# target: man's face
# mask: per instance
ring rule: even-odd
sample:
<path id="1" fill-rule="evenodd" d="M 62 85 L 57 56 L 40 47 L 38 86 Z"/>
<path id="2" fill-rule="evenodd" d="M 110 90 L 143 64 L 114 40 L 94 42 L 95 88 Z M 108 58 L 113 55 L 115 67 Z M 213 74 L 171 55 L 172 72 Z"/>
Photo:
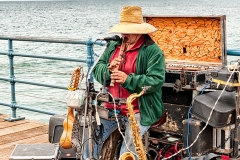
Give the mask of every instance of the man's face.
<path id="1" fill-rule="evenodd" d="M 130 44 L 136 43 L 136 41 L 142 36 L 139 34 L 121 34 L 122 37 L 124 42 Z"/>

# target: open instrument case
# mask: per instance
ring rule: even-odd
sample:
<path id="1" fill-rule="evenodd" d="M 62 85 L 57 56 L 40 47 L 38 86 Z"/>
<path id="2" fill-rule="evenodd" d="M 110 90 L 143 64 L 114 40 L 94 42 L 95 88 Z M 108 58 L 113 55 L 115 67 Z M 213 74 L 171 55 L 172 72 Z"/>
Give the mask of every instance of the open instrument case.
<path id="1" fill-rule="evenodd" d="M 163 51 L 164 53 L 166 64 L 166 79 L 163 88 L 163 100 L 167 114 L 167 122 L 159 128 L 162 130 L 182 134 L 182 121 L 187 118 L 187 113 L 194 96 L 199 93 L 210 77 L 213 70 L 218 70 L 227 64 L 226 43 L 226 16 L 221 16 L 144 16 L 146 22 L 156 27 L 158 30 L 150 35 Z"/>
<path id="2" fill-rule="evenodd" d="M 151 136 L 157 135 L 161 135 L 159 141 L 163 143 L 171 143 L 167 140 L 170 135 L 174 135 L 178 138 L 181 139 L 187 135 L 187 131 L 184 131 L 188 117 L 189 108 L 191 107 L 194 97 L 199 94 L 211 77 L 211 73 L 219 70 L 227 65 L 226 40 L 226 15 L 212 16 L 166 16 L 144 15 L 144 21 L 156 27 L 158 30 L 150 35 L 163 51 L 164 53 L 166 64 L 166 78 L 162 89 L 163 93 L 163 97 L 162 98 L 167 115 L 166 122 L 162 125 L 151 129 L 149 138 L 151 142 Z M 206 131 L 200 135 L 200 139 L 204 140 L 204 136 L 212 135 L 212 129 L 211 132 Z M 202 152 L 200 147 L 194 149 L 193 155 Z M 211 150 L 212 145 L 210 144 L 204 150 Z M 183 142 L 180 142 L 180 145 L 184 146 Z M 152 138 L 153 143 L 156 138 Z M 192 147 L 197 147 L 197 144 Z"/>

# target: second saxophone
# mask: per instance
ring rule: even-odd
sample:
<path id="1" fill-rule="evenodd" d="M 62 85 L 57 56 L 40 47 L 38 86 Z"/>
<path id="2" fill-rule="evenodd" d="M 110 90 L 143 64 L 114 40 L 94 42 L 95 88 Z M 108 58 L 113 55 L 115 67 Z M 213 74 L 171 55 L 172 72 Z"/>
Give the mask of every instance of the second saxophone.
<path id="1" fill-rule="evenodd" d="M 128 117 L 128 118 L 130 125 L 131 133 L 132 131 L 133 141 L 135 146 L 135 150 L 138 156 L 138 160 L 147 160 L 147 158 L 145 148 L 143 144 L 141 135 L 140 134 L 140 130 L 137 121 L 135 117 L 135 112 L 134 114 L 132 102 L 137 98 L 143 95 L 149 87 L 143 87 L 143 89 L 139 94 L 135 93 L 131 94 L 127 99 L 126 104 L 129 112 Z M 132 153 L 128 152 L 125 153 L 124 153 L 120 156 L 119 160 L 134 160 L 134 156 Z"/>

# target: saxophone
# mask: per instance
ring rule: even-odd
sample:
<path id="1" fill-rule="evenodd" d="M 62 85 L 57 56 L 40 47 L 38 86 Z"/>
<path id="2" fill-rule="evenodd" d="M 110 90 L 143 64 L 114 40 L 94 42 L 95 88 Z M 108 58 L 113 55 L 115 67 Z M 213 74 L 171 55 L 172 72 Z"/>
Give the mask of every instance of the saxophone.
<path id="1" fill-rule="evenodd" d="M 144 94 L 150 87 L 146 86 L 148 87 L 143 87 L 143 89 L 139 94 L 135 93 L 131 94 L 127 99 L 126 103 L 129 113 L 128 112 L 128 117 L 130 124 L 130 128 L 132 133 L 134 145 L 135 145 L 135 150 L 138 156 L 138 159 L 141 160 L 147 160 L 145 148 L 143 144 L 141 135 L 140 134 L 140 130 L 137 122 L 135 117 L 135 113 L 134 113 L 132 104 L 133 100 L 134 100 Z M 119 160 L 135 160 L 134 156 L 133 154 L 129 152 L 125 152 L 120 156 Z"/>

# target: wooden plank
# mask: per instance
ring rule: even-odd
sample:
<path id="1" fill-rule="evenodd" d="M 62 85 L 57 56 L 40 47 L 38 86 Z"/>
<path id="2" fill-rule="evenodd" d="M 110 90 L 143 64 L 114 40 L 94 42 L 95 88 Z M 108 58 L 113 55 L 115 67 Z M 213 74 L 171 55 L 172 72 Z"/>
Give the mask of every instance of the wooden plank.
<path id="1" fill-rule="evenodd" d="M 0 122 L 0 129 L 1 129 L 14 126 L 26 123 L 29 123 L 29 120 L 22 120 L 11 122 L 5 121 L 3 118 Z"/>
<path id="2" fill-rule="evenodd" d="M 6 115 L 0 114 L 0 151 L 1 149 L 0 156 L 0 160 L 8 160 L 16 145 L 17 144 L 38 144 L 49 143 L 48 140 L 48 125 L 44 123 L 32 121 L 26 119 L 12 122 L 5 121 L 4 118 L 9 117 Z"/>
<path id="3" fill-rule="evenodd" d="M 4 148 L 6 148 L 14 146 L 17 144 L 38 144 L 45 143 L 49 143 L 48 140 L 48 134 L 43 134 L 38 136 L 37 136 L 26 139 L 24 139 L 16 141 L 2 145 L 0 145 L 0 150 Z"/>
<path id="4" fill-rule="evenodd" d="M 48 126 L 46 125 L 47 126 L 42 126 L 35 128 L 30 129 L 17 132 L 13 133 L 0 136 L 0 144 L 2 145 L 8 143 L 14 142 L 20 140 L 22 140 L 37 136 L 44 134 L 47 134 L 48 132 Z"/>
<path id="5" fill-rule="evenodd" d="M 22 131 L 38 127 L 42 126 L 45 124 L 38 123 L 34 123 L 26 122 L 28 123 L 19 124 L 21 125 L 12 126 L 4 128 L 3 127 L 0 131 L 0 136 L 13 133 Z"/>

